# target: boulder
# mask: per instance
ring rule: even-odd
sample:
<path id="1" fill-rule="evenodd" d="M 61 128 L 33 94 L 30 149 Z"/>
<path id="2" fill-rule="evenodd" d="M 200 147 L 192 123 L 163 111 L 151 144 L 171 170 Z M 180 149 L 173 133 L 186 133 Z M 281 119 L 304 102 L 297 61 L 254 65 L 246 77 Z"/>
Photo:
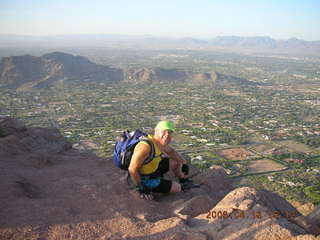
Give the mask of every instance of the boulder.
<path id="1" fill-rule="evenodd" d="M 293 237 L 298 234 L 304 234 L 307 232 L 302 228 L 295 224 L 288 218 L 282 216 L 280 211 L 275 214 L 276 209 L 272 202 L 270 204 L 264 200 L 268 199 L 267 192 L 262 192 L 252 188 L 244 187 L 242 188 L 237 188 L 228 194 L 213 208 L 206 213 L 188 220 L 188 225 L 193 229 L 204 233 L 215 239 L 231 240 L 232 239 L 253 239 L 257 240 L 268 239 L 287 239 Z M 286 203 L 279 202 L 279 206 L 286 206 Z"/>
<path id="2" fill-rule="evenodd" d="M 320 227 L 314 222 L 308 218 L 304 216 L 300 216 L 293 219 L 294 224 L 295 223 L 306 230 L 308 233 L 316 235 L 320 235 Z"/>
<path id="3" fill-rule="evenodd" d="M 8 135 L 13 134 L 19 132 L 23 132 L 27 130 L 27 128 L 23 122 L 19 120 L 12 118 L 8 117 L 4 117 L 6 118 L 0 119 L 0 128 L 3 130 L 4 134 L 4 135 Z"/>
<path id="4" fill-rule="evenodd" d="M 320 236 L 316 237 L 312 235 L 298 235 L 300 236 L 296 236 L 289 239 L 287 240 L 320 240 Z"/>
<path id="5" fill-rule="evenodd" d="M 15 155 L 25 153 L 38 153 L 41 155 L 46 154 L 51 155 L 49 154 L 61 153 L 68 150 L 72 148 L 72 144 L 68 142 L 66 138 L 61 135 L 58 129 L 50 129 L 40 128 L 26 127 L 21 121 L 8 117 L 6 117 L 0 121 L 0 127 L 5 133 L 6 137 L 0 138 L 1 152 L 7 155 Z"/>
<path id="6" fill-rule="evenodd" d="M 307 217 L 316 224 L 320 227 L 320 206 L 319 206 L 315 208 Z"/>
<path id="7" fill-rule="evenodd" d="M 200 233 L 188 231 L 180 231 L 182 232 L 177 232 L 175 233 L 171 236 L 165 239 L 170 240 L 206 240 L 208 239 L 206 235 Z"/>
<path id="8" fill-rule="evenodd" d="M 175 212 L 180 218 L 185 219 L 186 219 L 197 216 L 197 215 L 208 212 L 213 206 L 213 200 L 209 197 L 206 195 L 199 195 L 183 203 Z"/>
<path id="9" fill-rule="evenodd" d="M 194 182 L 201 184 L 206 191 L 209 195 L 209 196 L 217 201 L 221 200 L 225 195 L 233 189 L 231 180 L 228 176 L 226 172 L 223 167 L 217 166 L 213 166 L 212 168 L 205 172 L 199 174 L 194 177 L 193 178 Z"/>
<path id="10" fill-rule="evenodd" d="M 297 211 L 297 209 L 287 201 L 283 198 L 277 194 L 266 190 L 260 190 L 259 193 L 259 195 L 263 204 L 269 208 L 270 210 L 279 212 L 283 216 L 293 216 L 293 215 L 297 216 L 301 216 L 301 213 Z"/>

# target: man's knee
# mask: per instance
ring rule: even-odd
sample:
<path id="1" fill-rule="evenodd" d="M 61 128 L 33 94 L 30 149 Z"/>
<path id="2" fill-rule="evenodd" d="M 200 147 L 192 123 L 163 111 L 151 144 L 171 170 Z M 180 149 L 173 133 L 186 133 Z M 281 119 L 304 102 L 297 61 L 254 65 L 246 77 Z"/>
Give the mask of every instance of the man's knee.
<path id="1" fill-rule="evenodd" d="M 181 190 L 181 185 L 180 184 L 176 182 L 172 182 L 172 185 L 170 191 L 170 192 L 174 193 L 172 192 L 180 192 Z"/>

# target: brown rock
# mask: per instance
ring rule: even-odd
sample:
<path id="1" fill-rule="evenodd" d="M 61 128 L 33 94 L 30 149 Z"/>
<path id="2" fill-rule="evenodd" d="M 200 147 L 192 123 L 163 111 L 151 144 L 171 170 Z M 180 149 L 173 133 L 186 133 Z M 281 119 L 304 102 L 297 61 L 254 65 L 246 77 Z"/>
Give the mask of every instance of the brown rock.
<path id="1" fill-rule="evenodd" d="M 302 228 L 290 222 L 287 218 L 283 217 L 280 214 L 273 218 L 274 207 L 273 202 L 269 203 L 265 201 L 269 196 L 264 196 L 268 193 L 259 191 L 252 188 L 244 187 L 233 190 L 212 209 L 206 214 L 202 214 L 192 219 L 188 219 L 188 225 L 195 229 L 208 235 L 215 239 L 254 239 L 258 240 L 267 239 L 287 239 L 297 234 L 302 234 L 306 233 Z M 286 206 L 286 203 L 279 202 L 279 206 Z M 277 199 L 281 201 L 286 201 L 284 200 Z"/>
<path id="2" fill-rule="evenodd" d="M 4 130 L 5 135 L 8 135 L 13 134 L 19 132 L 23 132 L 27 130 L 27 129 L 23 122 L 19 120 L 8 117 L 5 118 L 0 120 L 0 128 Z"/>
<path id="3" fill-rule="evenodd" d="M 8 135 L 10 136 L 7 136 L 1 139 L 1 143 L 4 144 L 2 143 L 7 143 L 11 145 L 11 146 L 14 145 L 18 145 L 20 144 L 20 140 L 17 136 L 13 135 Z"/>
<path id="4" fill-rule="evenodd" d="M 231 208 L 241 210 L 247 210 L 251 209 L 254 205 L 258 203 L 264 206 L 268 207 L 269 210 L 273 212 L 277 212 L 284 217 L 291 216 L 301 216 L 301 214 L 287 201 L 278 195 L 272 192 L 265 190 L 256 190 L 252 188 L 246 187 L 241 187 L 243 188 L 238 188 L 226 195 L 223 200 L 219 202 L 218 206 L 222 208 Z"/>
<path id="5" fill-rule="evenodd" d="M 1 138 L 0 139 L 0 154 L 4 156 L 6 155 L 8 158 L 8 156 L 12 156 L 22 154 L 26 152 L 28 152 L 28 148 L 22 143 L 20 138 L 14 135 L 8 135 L 8 136 Z"/>
<path id="6" fill-rule="evenodd" d="M 208 195 L 207 191 L 202 187 L 198 188 L 193 188 L 189 190 L 188 190 L 187 194 L 188 194 L 193 197 L 201 195 Z"/>
<path id="7" fill-rule="evenodd" d="M 72 147 L 71 143 L 69 143 L 65 137 L 63 137 L 57 129 L 50 129 L 38 128 L 26 127 L 21 121 L 7 117 L 0 121 L 0 127 L 6 132 L 8 136 L 0 139 L 0 143 L 1 147 L 0 153 L 2 152 L 11 155 L 15 155 L 23 153 L 21 152 L 30 153 L 35 153 L 39 152 L 40 155 L 46 154 L 61 153 L 65 151 L 70 150 Z"/>
<path id="8" fill-rule="evenodd" d="M 309 233 L 315 235 L 319 235 L 320 233 L 320 227 L 312 221 L 306 217 L 304 216 L 300 216 L 293 219 L 294 224 L 295 223 L 304 229 Z"/>
<path id="9" fill-rule="evenodd" d="M 179 232 L 175 233 L 167 239 L 170 240 L 207 240 L 207 236 L 203 234 L 195 232 L 187 231 L 182 231 L 184 232 Z"/>
<path id="10" fill-rule="evenodd" d="M 319 206 L 315 208 L 307 217 L 312 221 L 319 226 L 320 226 L 320 206 Z"/>
<path id="11" fill-rule="evenodd" d="M 41 191 L 37 186 L 26 179 L 24 178 L 20 178 L 16 183 L 18 196 L 24 196 L 30 198 L 40 198 L 41 196 Z M 18 193 L 19 192 L 21 193 Z"/>
<path id="12" fill-rule="evenodd" d="M 316 237 L 312 235 L 298 235 L 300 236 L 296 236 L 289 239 L 287 240 L 320 240 L 320 237 Z M 283 240 L 285 240 L 284 238 Z"/>
<path id="13" fill-rule="evenodd" d="M 203 214 L 193 219 L 189 220 L 191 226 L 194 231 L 196 230 L 204 233 L 214 239 L 220 239 L 225 240 L 238 239 L 242 240 L 251 239 L 255 240 L 272 239 L 288 239 L 297 234 L 302 234 L 306 233 L 302 229 L 283 218 L 270 218 L 267 214 L 269 209 L 261 205 L 257 204 L 250 210 L 243 212 L 243 217 L 239 217 L 239 212 L 233 209 L 221 209 L 216 207 L 211 210 L 217 213 L 225 211 L 229 214 L 224 217 L 217 217 L 208 219 L 208 214 Z M 255 213 L 261 213 L 261 218 L 255 216 Z"/>
<path id="14" fill-rule="evenodd" d="M 260 199 L 260 197 L 258 191 L 252 188 L 246 187 L 242 187 L 244 188 L 238 188 L 234 190 L 225 196 L 216 206 L 216 208 L 223 209 L 235 209 L 244 211 L 249 210 L 253 207 L 253 205 L 257 203 Z"/>
<path id="15" fill-rule="evenodd" d="M 194 197 L 191 199 L 187 201 L 179 208 L 175 211 L 176 214 L 183 219 L 187 219 L 198 215 L 204 213 L 208 212 L 213 206 L 213 202 L 211 198 L 206 195 L 199 195 L 201 196 Z"/>
<path id="16" fill-rule="evenodd" d="M 315 209 L 315 205 L 313 203 L 309 203 L 301 204 L 298 202 L 294 201 L 290 201 L 293 205 L 293 206 L 297 208 L 297 209 L 301 214 L 306 216 L 307 215 L 308 215 L 314 211 Z"/>
<path id="17" fill-rule="evenodd" d="M 152 233 L 157 233 L 166 231 L 170 229 L 172 229 L 182 224 L 182 220 L 180 218 L 176 217 L 170 217 L 172 218 L 164 219 L 160 220 L 154 223 L 154 228 L 152 229 Z"/>
<path id="18" fill-rule="evenodd" d="M 232 183 L 226 172 L 223 167 L 217 166 L 213 166 L 212 168 L 205 172 L 197 175 L 193 178 L 194 182 L 198 183 L 204 186 L 206 190 L 210 197 L 217 200 L 217 201 L 223 198 L 233 187 L 232 188 Z"/>
<path id="19" fill-rule="evenodd" d="M 259 195 L 263 204 L 268 207 L 271 211 L 276 211 L 280 213 L 281 213 L 281 215 L 285 217 L 288 215 L 302 216 L 301 215 L 301 213 L 297 211 L 297 209 L 291 204 L 283 198 L 278 195 L 278 194 L 265 190 L 260 190 L 259 193 Z"/>

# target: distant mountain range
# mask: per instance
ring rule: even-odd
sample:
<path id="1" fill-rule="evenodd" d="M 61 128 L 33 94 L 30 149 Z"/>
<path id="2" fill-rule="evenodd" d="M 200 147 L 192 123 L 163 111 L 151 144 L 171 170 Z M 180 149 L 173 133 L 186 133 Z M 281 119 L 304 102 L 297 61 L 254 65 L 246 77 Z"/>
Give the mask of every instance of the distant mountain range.
<path id="1" fill-rule="evenodd" d="M 247 37 L 231 36 L 219 36 L 211 39 L 183 38 L 158 37 L 150 36 L 137 36 L 115 35 L 108 34 L 100 35 L 86 35 L 71 35 L 49 36 L 32 36 L 10 35 L 0 35 L 0 46 L 7 47 L 15 47 L 13 46 L 26 47 L 39 46 L 43 47 L 62 46 L 75 47 L 79 46 L 102 47 L 118 47 L 141 48 L 190 48 L 188 47 L 205 48 L 215 47 L 224 48 L 235 48 L 258 49 L 267 49 L 271 50 L 278 49 L 289 50 L 320 49 L 320 41 L 307 41 L 295 38 L 291 38 L 287 40 L 276 40 L 268 36 Z"/>
<path id="2" fill-rule="evenodd" d="M 95 64 L 86 58 L 81 56 L 74 56 L 66 53 L 58 52 L 54 52 L 38 57 L 29 55 L 5 57 L 1 59 L 0 66 L 0 84 L 7 87 L 12 88 L 29 89 L 35 86 L 39 88 L 51 85 L 60 80 L 67 81 L 75 80 L 100 81 L 110 82 L 131 81 L 187 81 L 195 83 L 204 83 L 231 84 L 256 84 L 245 79 L 239 78 L 232 76 L 221 74 L 216 72 L 204 73 L 193 72 L 174 69 L 153 68 L 133 69 L 126 69 L 114 68 L 107 66 Z"/>
<path id="3" fill-rule="evenodd" d="M 226 47 L 234 47 L 257 48 L 268 48 L 266 49 L 275 48 L 288 48 L 286 49 L 294 48 L 292 49 L 299 48 L 320 48 L 320 41 L 306 41 L 295 38 L 291 38 L 287 40 L 276 40 L 271 38 L 267 36 L 259 37 L 250 37 L 228 36 L 224 36 L 222 37 L 217 37 L 212 40 L 208 41 L 211 44 L 215 46 Z"/>

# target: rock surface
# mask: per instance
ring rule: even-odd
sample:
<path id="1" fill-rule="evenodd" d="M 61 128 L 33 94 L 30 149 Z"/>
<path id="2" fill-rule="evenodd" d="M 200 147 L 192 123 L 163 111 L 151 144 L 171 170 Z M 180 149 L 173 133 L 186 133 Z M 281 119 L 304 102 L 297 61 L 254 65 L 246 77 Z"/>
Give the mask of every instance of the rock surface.
<path id="1" fill-rule="evenodd" d="M 313 212 L 308 215 L 308 217 L 311 221 L 315 222 L 320 228 L 320 206 L 316 207 L 318 208 L 315 208 Z"/>
<path id="2" fill-rule="evenodd" d="M 311 240 L 318 239 L 313 235 L 307 235 L 308 229 L 298 225 L 290 217 L 285 215 L 286 211 L 296 211 L 289 203 L 275 194 L 250 188 L 232 189 L 232 183 L 223 169 L 216 166 L 206 173 L 199 173 L 194 177 L 194 181 L 202 184 L 200 188 L 181 193 L 156 196 L 155 201 L 147 201 L 139 198 L 135 192 L 127 187 L 125 173 L 114 167 L 110 159 L 99 158 L 92 154 L 76 151 L 56 129 L 31 128 L 14 119 L 7 118 L 0 121 L 0 128 L 6 131 L 7 135 L 0 138 L 0 239 L 48 239 L 97 239 L 164 240 L 252 239 L 282 239 Z M 297 211 L 296 217 L 301 217 Z"/>
<path id="3" fill-rule="evenodd" d="M 304 228 L 295 224 L 293 217 L 286 215 L 281 215 L 287 212 L 294 210 L 294 208 L 287 202 L 279 197 L 277 200 L 282 209 L 276 207 L 272 201 L 267 201 L 265 200 L 274 195 L 269 192 L 256 190 L 251 188 L 244 187 L 242 188 L 238 188 L 231 192 L 212 209 L 206 214 L 202 214 L 188 221 L 188 225 L 195 230 L 199 231 L 216 239 L 270 239 L 288 239 L 297 235 L 307 233 Z M 300 215 L 296 211 L 295 215 Z"/>
<path id="4" fill-rule="evenodd" d="M 144 68 L 140 69 L 133 69 L 125 71 L 124 76 L 124 80 L 129 81 L 187 81 L 200 82 L 204 83 L 213 82 L 217 80 L 217 75 L 215 72 L 209 73 L 195 73 L 193 72 L 174 69 L 151 68 Z"/>
<path id="5" fill-rule="evenodd" d="M 199 195 L 183 203 L 175 212 L 180 218 L 185 219 L 191 218 L 196 216 L 200 214 L 207 213 L 213 206 L 213 202 L 211 198 L 206 195 Z"/>

